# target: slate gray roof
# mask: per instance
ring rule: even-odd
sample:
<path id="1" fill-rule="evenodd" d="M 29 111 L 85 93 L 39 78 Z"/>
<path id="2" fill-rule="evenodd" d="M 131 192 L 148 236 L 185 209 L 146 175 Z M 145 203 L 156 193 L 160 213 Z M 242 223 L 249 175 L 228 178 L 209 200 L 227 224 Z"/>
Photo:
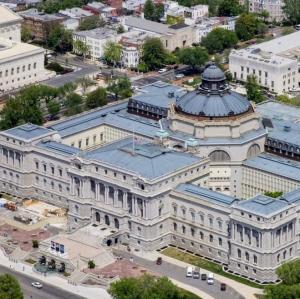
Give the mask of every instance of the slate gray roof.
<path id="1" fill-rule="evenodd" d="M 284 194 L 281 198 L 286 201 L 290 203 L 299 203 L 300 201 L 300 188 L 298 189 L 296 189 L 288 193 Z"/>
<path id="2" fill-rule="evenodd" d="M 202 158 L 186 153 L 169 150 L 152 143 L 141 143 L 135 142 L 134 147 L 132 138 L 121 140 L 94 150 L 88 152 L 84 152 L 80 154 L 81 157 L 88 160 L 94 160 L 121 169 L 134 173 L 136 175 L 146 179 L 153 180 L 170 174 L 174 172 L 196 163 L 202 160 Z"/>
<path id="3" fill-rule="evenodd" d="M 282 141 L 291 144 L 293 144 L 300 147 L 300 108 L 298 107 L 288 105 L 273 101 L 269 101 L 264 103 L 257 105 L 256 110 L 265 118 L 270 119 L 273 126 L 273 128 L 268 128 L 268 137 Z M 286 131 L 286 127 L 290 127 L 290 131 Z"/>
<path id="4" fill-rule="evenodd" d="M 23 125 L 9 129 L 5 131 L 1 132 L 1 134 L 7 136 L 12 137 L 26 141 L 29 141 L 34 140 L 40 138 L 44 136 L 50 135 L 54 133 L 54 131 L 50 129 L 33 124 L 29 123 Z"/>
<path id="5" fill-rule="evenodd" d="M 240 209 L 257 215 L 266 216 L 271 216 L 280 212 L 284 210 L 288 207 L 289 204 L 285 201 L 284 201 L 266 196 L 262 195 L 259 195 L 255 197 L 247 200 L 240 201 L 237 205 L 236 207 Z"/>
<path id="6" fill-rule="evenodd" d="M 217 117 L 227 116 L 231 114 L 237 115 L 245 112 L 249 110 L 250 106 L 250 102 L 243 96 L 237 93 L 232 91 L 226 92 L 221 96 L 218 94 L 213 94 L 209 95 L 203 94 L 195 90 L 184 95 L 176 101 L 176 106 L 184 112 L 190 114 L 195 115 Z"/>
<path id="7" fill-rule="evenodd" d="M 37 144 L 37 147 L 46 149 L 50 151 L 55 153 L 64 155 L 68 156 L 72 156 L 77 154 L 82 151 L 81 150 L 77 148 L 63 144 L 58 142 L 52 141 L 42 141 Z"/>
<path id="8" fill-rule="evenodd" d="M 175 30 L 174 29 L 170 29 L 169 26 L 161 23 L 159 23 L 141 18 L 130 16 L 125 18 L 125 25 L 129 27 L 130 27 L 160 34 L 162 34 L 173 33 L 171 32 Z"/>
<path id="9" fill-rule="evenodd" d="M 218 205 L 225 206 L 227 207 L 234 203 L 237 199 L 233 197 L 217 192 L 191 184 L 181 184 L 175 188 L 176 191 L 187 195 L 199 198 L 199 199 L 208 201 Z"/>
<path id="10" fill-rule="evenodd" d="M 154 106 L 166 108 L 168 108 L 170 104 L 171 103 L 175 102 L 175 98 L 178 96 L 181 96 L 186 93 L 183 89 L 177 86 L 169 84 L 164 82 L 159 81 L 147 86 L 146 86 L 142 89 L 140 94 L 133 96 L 132 97 L 133 100 L 144 103 Z M 172 97 L 170 97 L 170 93 L 174 92 L 172 93 L 174 93 Z"/>
<path id="11" fill-rule="evenodd" d="M 295 161 L 269 154 L 263 153 L 256 157 L 246 160 L 243 165 L 259 170 L 267 172 L 287 178 L 292 179 L 299 182 L 300 180 L 300 163 Z"/>

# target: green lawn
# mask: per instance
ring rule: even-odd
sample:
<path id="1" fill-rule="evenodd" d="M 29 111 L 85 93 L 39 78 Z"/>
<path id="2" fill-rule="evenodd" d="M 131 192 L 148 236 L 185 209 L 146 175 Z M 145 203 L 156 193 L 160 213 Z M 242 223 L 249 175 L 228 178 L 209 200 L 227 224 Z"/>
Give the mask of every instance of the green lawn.
<path id="1" fill-rule="evenodd" d="M 195 294 L 188 291 L 184 289 L 179 288 L 180 296 L 179 298 L 190 299 L 202 299 L 202 298 L 196 295 Z"/>
<path id="2" fill-rule="evenodd" d="M 256 283 L 235 275 L 228 273 L 224 271 L 223 270 L 221 265 L 215 263 L 202 258 L 182 251 L 172 247 L 169 247 L 165 249 L 160 252 L 165 255 L 185 262 L 199 267 L 221 275 L 236 281 L 255 288 L 259 288 L 261 289 L 265 287 Z"/>

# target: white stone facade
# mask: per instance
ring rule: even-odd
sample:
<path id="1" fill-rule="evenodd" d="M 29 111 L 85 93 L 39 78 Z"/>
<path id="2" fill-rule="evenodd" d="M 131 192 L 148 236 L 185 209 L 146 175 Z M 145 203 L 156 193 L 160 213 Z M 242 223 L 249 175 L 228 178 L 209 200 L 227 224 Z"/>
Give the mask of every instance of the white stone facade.
<path id="1" fill-rule="evenodd" d="M 51 74 L 46 72 L 44 68 L 44 49 L 24 43 L 21 43 L 21 24 L 22 18 L 17 15 L 5 7 L 0 6 L 0 86 L 0 93 L 5 92 L 47 79 Z"/>

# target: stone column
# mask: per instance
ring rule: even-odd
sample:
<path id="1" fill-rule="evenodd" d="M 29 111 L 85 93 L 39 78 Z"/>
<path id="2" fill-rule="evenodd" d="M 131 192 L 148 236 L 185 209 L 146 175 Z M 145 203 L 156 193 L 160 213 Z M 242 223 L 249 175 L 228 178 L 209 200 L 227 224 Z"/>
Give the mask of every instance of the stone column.
<path id="1" fill-rule="evenodd" d="M 115 189 L 114 192 L 113 205 L 114 207 L 118 207 L 118 189 Z"/>
<path id="2" fill-rule="evenodd" d="M 104 200 L 105 204 L 109 204 L 108 191 L 109 193 L 109 187 L 105 185 L 105 191 Z"/>
<path id="3" fill-rule="evenodd" d="M 99 183 L 95 183 L 95 197 L 96 201 L 99 201 L 99 196 L 100 196 L 99 192 L 100 186 L 99 188 Z"/>
<path id="4" fill-rule="evenodd" d="M 123 195 L 123 207 L 122 208 L 126 210 L 128 210 L 127 194 L 127 192 L 124 192 Z"/>

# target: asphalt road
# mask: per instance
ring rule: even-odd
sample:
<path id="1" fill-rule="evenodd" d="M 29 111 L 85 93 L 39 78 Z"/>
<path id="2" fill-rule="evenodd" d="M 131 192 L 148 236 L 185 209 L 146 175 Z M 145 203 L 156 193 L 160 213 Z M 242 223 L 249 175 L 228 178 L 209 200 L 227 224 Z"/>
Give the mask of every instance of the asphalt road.
<path id="1" fill-rule="evenodd" d="M 226 291 L 221 291 L 219 282 L 215 280 L 214 285 L 208 285 L 207 282 L 200 279 L 187 278 L 185 270 L 183 268 L 167 262 L 163 260 L 162 265 L 156 265 L 156 263 L 140 257 L 134 256 L 134 263 L 138 264 L 144 267 L 155 273 L 169 277 L 183 283 L 194 287 L 199 289 L 208 294 L 214 298 L 219 299 L 243 299 L 245 298 L 233 289 L 227 286 Z M 120 256 L 128 259 L 131 257 L 130 253 L 119 251 L 118 254 Z"/>
<path id="2" fill-rule="evenodd" d="M 46 85 L 54 87 L 60 87 L 67 83 L 74 82 L 78 79 L 94 73 L 100 70 L 99 66 L 97 65 L 85 63 L 84 61 L 75 57 L 72 57 L 68 58 L 68 65 L 70 66 L 74 66 L 79 69 L 73 72 L 58 76 L 52 78 L 42 82 L 45 86 Z M 66 62 L 66 58 L 63 56 L 59 56 L 55 58 L 51 58 L 50 61 L 54 61 L 63 64 L 67 63 Z"/>
<path id="3" fill-rule="evenodd" d="M 70 293 L 58 287 L 46 284 L 42 281 L 43 287 L 42 289 L 37 289 L 31 286 L 31 283 L 36 280 L 33 278 L 27 275 L 2 266 L 0 264 L 0 273 L 2 274 L 9 273 L 7 274 L 12 274 L 18 280 L 21 285 L 24 295 L 24 299 L 83 299 L 84 297 L 79 296 L 72 293 Z"/>

